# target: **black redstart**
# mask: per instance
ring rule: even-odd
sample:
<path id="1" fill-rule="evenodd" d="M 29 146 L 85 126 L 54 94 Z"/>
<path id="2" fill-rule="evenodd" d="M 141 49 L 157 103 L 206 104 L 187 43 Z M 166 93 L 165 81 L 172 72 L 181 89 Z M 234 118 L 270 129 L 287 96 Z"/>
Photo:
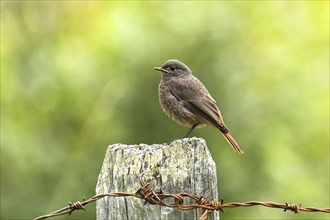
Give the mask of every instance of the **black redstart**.
<path id="1" fill-rule="evenodd" d="M 234 150 L 240 154 L 243 154 L 244 152 L 226 127 L 221 114 L 216 104 L 216 102 L 211 96 L 203 84 L 196 77 L 192 75 L 192 71 L 183 63 L 178 60 L 170 59 L 164 63 L 161 67 L 154 67 L 155 70 L 161 71 L 162 75 L 158 90 L 160 103 L 165 113 L 173 120 L 184 126 L 190 127 L 181 139 L 187 137 L 195 127 L 198 127 L 207 124 L 209 124 L 219 129 Z"/>

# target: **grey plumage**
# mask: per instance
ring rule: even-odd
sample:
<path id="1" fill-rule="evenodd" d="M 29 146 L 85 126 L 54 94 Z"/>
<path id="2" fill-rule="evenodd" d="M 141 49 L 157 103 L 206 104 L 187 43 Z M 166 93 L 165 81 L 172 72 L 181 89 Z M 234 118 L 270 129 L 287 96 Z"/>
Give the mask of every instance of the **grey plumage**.
<path id="1" fill-rule="evenodd" d="M 154 69 L 162 72 L 162 78 L 159 85 L 159 100 L 163 110 L 169 117 L 178 123 L 191 128 L 189 129 L 182 138 L 187 137 L 194 128 L 209 124 L 219 129 L 233 148 L 236 151 L 241 154 L 245 153 L 231 135 L 224 123 L 223 119 L 214 99 L 213 99 L 204 85 L 194 76 L 192 74 L 191 70 L 183 63 L 177 60 L 172 59 L 167 61 L 160 67 L 155 67 Z"/>

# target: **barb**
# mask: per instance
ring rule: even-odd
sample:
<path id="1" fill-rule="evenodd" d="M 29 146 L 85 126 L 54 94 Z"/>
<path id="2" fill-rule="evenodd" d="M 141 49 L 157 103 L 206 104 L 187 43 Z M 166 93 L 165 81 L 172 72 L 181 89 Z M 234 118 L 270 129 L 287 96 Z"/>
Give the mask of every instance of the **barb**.
<path id="1" fill-rule="evenodd" d="M 85 210 L 85 205 L 100 199 L 107 196 L 116 197 L 135 197 L 144 200 L 146 205 L 146 203 L 153 205 L 159 205 L 169 207 L 177 208 L 181 210 L 186 210 L 197 209 L 199 208 L 204 209 L 204 213 L 200 216 L 200 220 L 206 220 L 209 213 L 216 211 L 223 211 L 224 208 L 247 207 L 255 206 L 259 205 L 271 208 L 277 208 L 282 209 L 285 211 L 289 210 L 296 213 L 303 212 L 317 212 L 330 213 L 330 208 L 323 208 L 325 209 L 310 207 L 301 208 L 301 204 L 291 204 L 287 203 L 283 204 L 268 202 L 252 201 L 244 202 L 240 202 L 224 203 L 222 198 L 220 202 L 216 201 L 208 201 L 206 198 L 192 194 L 187 193 L 171 194 L 164 194 L 161 192 L 155 192 L 151 187 L 151 185 L 146 183 L 141 179 L 140 182 L 141 187 L 134 193 L 118 192 L 108 193 L 96 195 L 87 200 L 79 201 L 73 203 L 69 202 L 69 205 L 63 208 L 53 212 L 46 215 L 40 216 L 33 220 L 43 220 L 48 218 L 62 215 L 69 214 L 77 210 Z M 196 202 L 193 204 L 187 204 L 184 202 L 186 198 L 190 198 Z M 162 201 L 169 198 L 173 200 L 166 203 Z"/>

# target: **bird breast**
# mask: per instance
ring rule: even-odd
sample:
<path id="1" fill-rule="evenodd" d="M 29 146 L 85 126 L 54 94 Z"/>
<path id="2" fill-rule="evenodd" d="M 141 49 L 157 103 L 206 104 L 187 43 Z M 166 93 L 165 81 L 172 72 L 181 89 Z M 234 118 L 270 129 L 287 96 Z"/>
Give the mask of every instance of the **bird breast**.
<path id="1" fill-rule="evenodd" d="M 195 124 L 198 123 L 203 124 L 199 117 L 196 116 L 186 108 L 184 107 L 185 103 L 185 101 L 179 99 L 172 94 L 171 91 L 173 85 L 168 81 L 161 80 L 158 91 L 159 95 L 159 100 L 162 108 L 166 115 L 171 118 L 171 119 L 184 126 L 190 127 Z"/>

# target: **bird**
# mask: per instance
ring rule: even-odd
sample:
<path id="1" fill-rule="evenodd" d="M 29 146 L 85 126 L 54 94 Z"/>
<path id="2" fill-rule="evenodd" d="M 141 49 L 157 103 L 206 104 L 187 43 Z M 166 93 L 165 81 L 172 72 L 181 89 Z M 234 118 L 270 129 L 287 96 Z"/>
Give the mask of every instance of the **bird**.
<path id="1" fill-rule="evenodd" d="M 214 98 L 210 94 L 202 82 L 192 74 L 192 72 L 188 66 L 182 62 L 176 59 L 169 59 L 160 67 L 154 67 L 154 70 L 161 72 L 162 76 L 158 89 L 159 101 L 163 110 L 169 118 L 180 124 L 189 128 L 180 139 L 187 138 L 194 128 L 203 126 L 208 124 L 218 129 L 223 135 L 233 149 L 239 154 L 243 154 L 244 150 L 240 146 L 231 134 L 224 122 L 223 118 Z"/>

